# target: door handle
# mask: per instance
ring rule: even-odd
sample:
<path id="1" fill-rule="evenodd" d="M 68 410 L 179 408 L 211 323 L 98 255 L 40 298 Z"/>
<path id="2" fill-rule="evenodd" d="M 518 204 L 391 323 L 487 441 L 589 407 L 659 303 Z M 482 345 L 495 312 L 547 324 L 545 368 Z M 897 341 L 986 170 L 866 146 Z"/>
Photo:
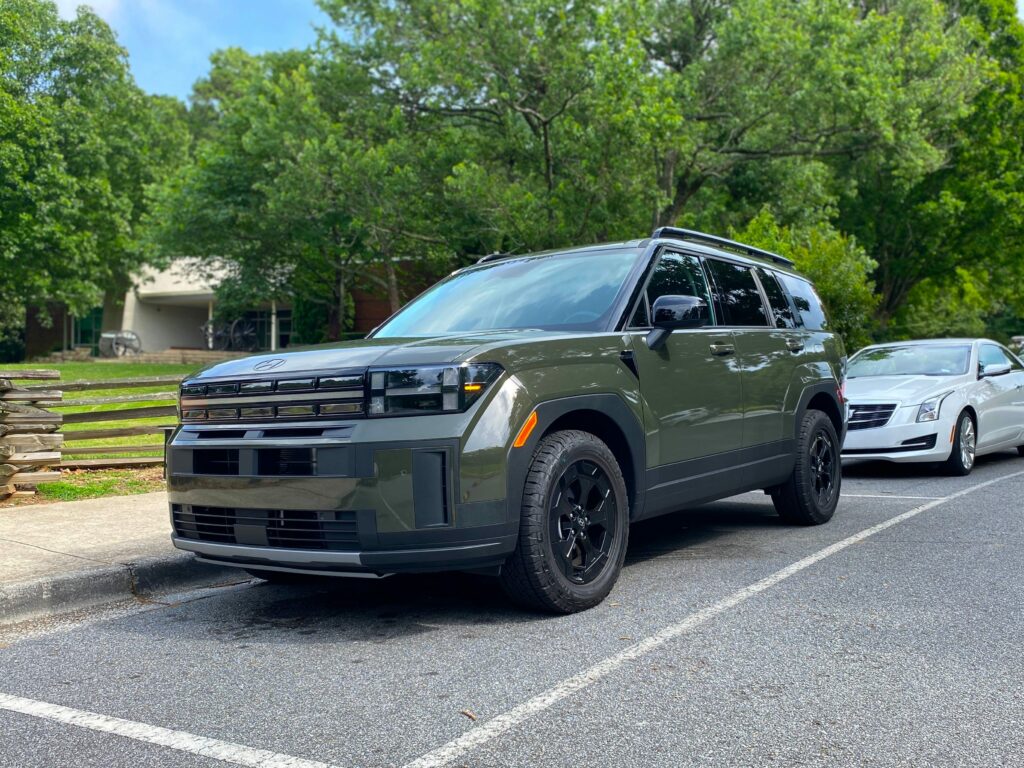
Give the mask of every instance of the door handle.
<path id="1" fill-rule="evenodd" d="M 786 345 L 789 350 L 793 352 L 798 352 L 804 350 L 804 343 L 798 340 L 794 339 L 786 339 Z"/>
<path id="2" fill-rule="evenodd" d="M 712 355 L 723 356 L 734 354 L 735 350 L 734 345 L 730 344 L 710 344 L 709 348 Z"/>

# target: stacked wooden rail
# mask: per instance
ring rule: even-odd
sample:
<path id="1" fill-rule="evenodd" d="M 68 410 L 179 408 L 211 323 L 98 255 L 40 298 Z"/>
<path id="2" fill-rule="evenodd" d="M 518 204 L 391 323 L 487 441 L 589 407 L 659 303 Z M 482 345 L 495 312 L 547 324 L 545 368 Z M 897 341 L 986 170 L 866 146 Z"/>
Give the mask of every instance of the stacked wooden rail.
<path id="1" fill-rule="evenodd" d="M 60 404 L 63 394 L 50 385 L 34 386 L 19 386 L 15 382 L 30 380 L 55 380 L 60 378 L 60 372 L 53 370 L 24 370 L 0 371 L 0 500 L 14 496 L 33 495 L 36 484 L 59 479 L 60 473 L 50 468 L 60 463 L 61 430 L 62 416 L 47 409 Z"/>
<path id="2" fill-rule="evenodd" d="M 59 404 L 63 411 L 63 423 L 70 428 L 65 429 L 60 467 L 66 469 L 124 468 L 158 466 L 163 463 L 163 437 L 176 421 L 177 387 L 183 377 L 179 375 L 69 382 L 61 386 L 64 393 L 77 393 Z M 77 446 L 80 442 L 132 437 L 153 434 L 154 439 L 143 444 L 128 444 Z M 91 397 L 89 391 L 165 387 L 163 391 Z M 165 416 L 160 423 L 124 426 L 117 423 L 129 420 L 149 419 Z M 126 456 L 122 455 L 161 452 L 155 456 Z M 117 405 L 116 409 L 96 410 L 90 408 Z"/>

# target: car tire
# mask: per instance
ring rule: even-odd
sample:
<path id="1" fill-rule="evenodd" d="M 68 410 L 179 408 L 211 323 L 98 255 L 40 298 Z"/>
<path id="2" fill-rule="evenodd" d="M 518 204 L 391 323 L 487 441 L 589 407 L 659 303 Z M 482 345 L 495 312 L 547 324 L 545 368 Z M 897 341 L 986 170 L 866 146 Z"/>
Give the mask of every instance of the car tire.
<path id="1" fill-rule="evenodd" d="M 614 455 L 605 443 L 590 433 L 566 429 L 544 437 L 537 447 L 525 482 L 517 546 L 500 571 L 500 584 L 512 600 L 523 606 L 552 613 L 569 614 L 596 606 L 608 595 L 620 574 L 628 542 L 629 506 L 625 481 Z"/>
<path id="2" fill-rule="evenodd" d="M 801 417 L 797 439 L 797 456 L 791 475 L 785 482 L 771 489 L 771 495 L 776 511 L 786 523 L 801 525 L 815 525 L 825 523 L 833 517 L 840 496 L 842 475 L 840 463 L 840 448 L 837 433 L 831 420 L 823 411 L 809 410 Z"/>
<path id="3" fill-rule="evenodd" d="M 246 568 L 245 571 L 252 576 L 263 580 L 273 584 L 292 585 L 310 584 L 323 581 L 325 577 L 315 575 L 290 572 Z"/>
<path id="4" fill-rule="evenodd" d="M 958 415 L 956 425 L 953 444 L 949 456 L 942 466 L 947 475 L 955 476 L 967 476 L 972 471 L 976 457 L 977 434 L 975 422 L 969 411 L 965 410 Z"/>

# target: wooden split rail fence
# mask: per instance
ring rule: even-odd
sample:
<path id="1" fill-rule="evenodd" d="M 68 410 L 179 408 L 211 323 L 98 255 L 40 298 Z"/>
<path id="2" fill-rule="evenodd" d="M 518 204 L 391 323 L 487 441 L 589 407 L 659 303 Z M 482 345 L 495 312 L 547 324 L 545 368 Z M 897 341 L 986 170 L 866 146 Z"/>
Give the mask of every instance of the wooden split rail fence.
<path id="1" fill-rule="evenodd" d="M 177 389 L 182 377 L 178 375 L 50 383 L 21 384 L 27 381 L 52 381 L 61 378 L 57 370 L 0 370 L 0 500 L 16 495 L 32 495 L 36 484 L 58 480 L 62 469 L 134 468 L 163 465 L 164 438 L 176 421 Z M 114 394 L 108 393 L 133 389 L 145 391 Z M 153 436 L 151 440 L 134 440 L 141 436 Z"/>
<path id="2" fill-rule="evenodd" d="M 62 393 L 49 386 L 21 386 L 15 382 L 30 380 L 53 380 L 61 378 L 59 372 L 52 370 L 24 370 L 0 371 L 0 501 L 12 496 L 33 495 L 36 484 L 59 479 L 60 473 L 51 468 L 60 464 L 62 437 L 61 430 L 62 416 L 47 409 L 61 402 Z"/>
<path id="3" fill-rule="evenodd" d="M 182 375 L 88 381 L 74 381 L 61 384 L 66 397 L 61 403 L 64 428 L 61 468 L 72 469 L 125 468 L 163 465 L 164 436 L 176 421 L 177 388 Z M 136 393 L 93 396 L 90 392 L 144 388 L 150 390 Z M 153 440 L 142 443 L 120 439 L 153 435 Z M 119 422 L 144 420 L 148 423 L 125 426 Z M 151 455 L 126 456 L 123 454 L 147 454 Z M 92 445 L 77 445 L 90 440 Z M 156 387 L 161 391 L 150 391 Z"/>

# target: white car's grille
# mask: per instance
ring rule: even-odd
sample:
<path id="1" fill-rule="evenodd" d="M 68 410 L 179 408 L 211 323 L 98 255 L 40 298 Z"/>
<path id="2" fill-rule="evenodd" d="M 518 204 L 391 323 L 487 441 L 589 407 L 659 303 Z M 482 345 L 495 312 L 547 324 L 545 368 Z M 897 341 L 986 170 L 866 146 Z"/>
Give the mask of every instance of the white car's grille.
<path id="1" fill-rule="evenodd" d="M 849 430 L 867 429 L 881 427 L 888 423 L 896 408 L 896 404 L 850 404 Z"/>

